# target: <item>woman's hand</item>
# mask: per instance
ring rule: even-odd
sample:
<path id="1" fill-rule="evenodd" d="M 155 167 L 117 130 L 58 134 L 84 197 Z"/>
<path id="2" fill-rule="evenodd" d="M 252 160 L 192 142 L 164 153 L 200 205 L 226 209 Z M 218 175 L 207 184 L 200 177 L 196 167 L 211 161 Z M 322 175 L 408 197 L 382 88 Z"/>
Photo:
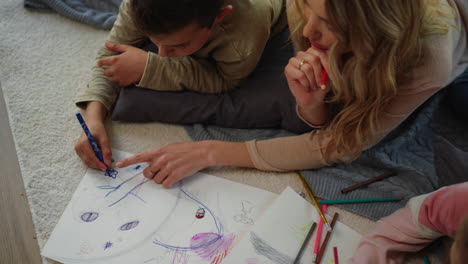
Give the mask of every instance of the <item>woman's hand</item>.
<path id="1" fill-rule="evenodd" d="M 288 64 L 285 69 L 285 73 L 289 87 L 300 107 L 304 109 L 308 109 L 312 110 L 317 107 L 323 105 L 324 98 L 329 89 L 321 89 L 322 69 L 328 70 L 328 56 L 326 52 L 322 50 L 312 47 L 305 51 L 301 51 L 294 57 L 290 59 Z"/>
<path id="2" fill-rule="evenodd" d="M 166 188 L 170 187 L 175 183 L 207 167 L 219 165 L 229 166 L 252 167 L 254 166 L 251 160 L 245 143 L 241 142 L 230 142 L 211 140 L 206 141 L 178 143 L 170 145 L 151 151 L 135 155 L 120 161 L 116 166 L 120 168 L 143 162 L 148 162 L 149 166 L 142 172 L 146 178 L 153 179 L 156 183 L 161 184 Z"/>
<path id="3" fill-rule="evenodd" d="M 140 81 L 143 75 L 146 65 L 148 54 L 146 51 L 132 46 L 114 43 L 106 42 L 105 46 L 109 50 L 118 53 L 117 55 L 111 56 L 98 60 L 98 66 L 102 67 L 107 66 L 103 73 L 107 77 L 109 81 L 115 82 L 122 86 L 126 86 Z"/>
<path id="4" fill-rule="evenodd" d="M 151 151 L 135 155 L 120 161 L 116 164 L 118 168 L 126 167 L 137 163 L 148 162 L 149 166 L 143 171 L 144 176 L 149 179 L 153 179 L 157 184 L 161 184 L 166 188 L 170 187 L 175 183 L 186 177 L 191 175 L 207 167 L 215 164 L 212 145 L 212 141 L 202 141 L 198 142 L 190 142 L 178 143 L 170 145 Z"/>

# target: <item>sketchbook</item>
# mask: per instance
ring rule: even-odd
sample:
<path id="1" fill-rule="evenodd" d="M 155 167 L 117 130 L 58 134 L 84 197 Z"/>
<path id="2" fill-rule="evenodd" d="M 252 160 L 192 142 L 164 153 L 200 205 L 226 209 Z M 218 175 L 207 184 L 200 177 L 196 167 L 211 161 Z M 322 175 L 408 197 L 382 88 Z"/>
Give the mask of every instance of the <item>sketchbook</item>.
<path id="1" fill-rule="evenodd" d="M 244 235 L 244 239 L 239 242 L 223 262 L 223 264 L 237 264 L 241 263 L 250 264 L 292 264 L 313 222 L 318 223 L 320 218 L 314 206 L 310 203 L 301 197 L 288 186 L 262 215 L 251 230 Z M 338 221 L 337 221 L 333 230 L 324 255 L 321 262 L 323 264 L 334 264 L 333 253 L 333 247 L 337 247 L 340 263 L 347 263 L 347 259 L 353 256 L 355 249 L 362 236 L 351 228 Z M 315 229 L 314 234 L 302 256 L 300 263 L 312 263 L 312 251 L 317 231 Z M 322 236 L 322 240 L 325 238 L 325 228 Z M 332 219 L 328 215 L 327 219 Z"/>
<path id="2" fill-rule="evenodd" d="M 92 169 L 88 169 L 72 197 L 41 253 L 45 257 L 64 263 L 126 263 L 162 264 L 167 263 L 222 263 L 238 239 L 256 224 L 257 215 L 266 208 L 277 195 L 270 192 L 202 173 L 198 173 L 183 180 L 171 188 L 167 189 L 145 178 L 142 173 L 147 164 L 137 164 L 121 169 L 116 169 L 107 173 Z M 132 154 L 114 150 L 114 159 L 120 160 Z"/>

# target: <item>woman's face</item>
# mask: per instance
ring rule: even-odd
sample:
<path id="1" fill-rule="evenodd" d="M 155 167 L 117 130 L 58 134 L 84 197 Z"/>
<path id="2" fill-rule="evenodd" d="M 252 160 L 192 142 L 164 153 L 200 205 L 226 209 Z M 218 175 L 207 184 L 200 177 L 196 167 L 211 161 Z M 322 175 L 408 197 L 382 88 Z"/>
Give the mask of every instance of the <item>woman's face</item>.
<path id="1" fill-rule="evenodd" d="M 329 50 L 337 40 L 336 36 L 333 32 L 327 16 L 325 4 L 327 0 L 304 0 L 304 17 L 306 21 L 303 31 L 303 36 L 309 40 L 312 46 L 324 50 Z"/>

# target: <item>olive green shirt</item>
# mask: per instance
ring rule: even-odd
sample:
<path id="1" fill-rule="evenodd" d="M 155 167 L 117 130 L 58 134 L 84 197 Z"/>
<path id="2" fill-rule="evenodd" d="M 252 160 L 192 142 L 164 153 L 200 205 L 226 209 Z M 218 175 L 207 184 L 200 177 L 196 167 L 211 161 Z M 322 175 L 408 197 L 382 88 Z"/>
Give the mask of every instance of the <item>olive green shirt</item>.
<path id="1" fill-rule="evenodd" d="M 233 11 L 224 18 L 222 22 L 213 26 L 209 39 L 200 50 L 191 55 L 178 57 L 162 57 L 155 53 L 149 52 L 144 72 L 137 86 L 162 91 L 178 91 L 189 90 L 204 93 L 219 93 L 228 91 L 239 85 L 255 68 L 259 61 L 268 40 L 287 26 L 283 0 L 229 0 L 225 3 L 233 6 Z M 76 102 L 77 106 L 84 107 L 88 101 L 99 101 L 110 111 L 118 96 L 120 88 L 116 83 L 111 83 L 103 73 L 103 67 L 93 66 L 91 80 L 83 91 L 79 93 Z M 149 38 L 137 29 L 131 17 L 130 6 L 130 0 L 124 0 L 120 7 L 119 14 L 115 23 L 107 39 L 110 42 L 136 46 L 146 42 Z M 99 50 L 96 60 L 116 54 L 103 47 Z"/>

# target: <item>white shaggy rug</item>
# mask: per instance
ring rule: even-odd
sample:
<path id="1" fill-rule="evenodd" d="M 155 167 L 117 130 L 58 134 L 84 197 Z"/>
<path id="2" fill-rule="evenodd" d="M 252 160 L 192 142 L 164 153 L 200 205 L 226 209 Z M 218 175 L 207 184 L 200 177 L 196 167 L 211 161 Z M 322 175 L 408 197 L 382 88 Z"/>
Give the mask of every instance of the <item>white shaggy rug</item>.
<path id="1" fill-rule="evenodd" d="M 39 245 L 43 247 L 81 179 L 86 169 L 74 151 L 74 142 L 82 131 L 74 115 L 78 110 L 74 104 L 74 96 L 88 81 L 96 52 L 104 42 L 107 32 L 74 22 L 55 14 L 35 13 L 27 11 L 23 8 L 21 0 L 1 0 L 0 5 L 0 65 L 1 81 L 24 183 L 32 214 Z M 125 124 L 107 122 L 113 148 L 133 153 L 145 151 L 174 142 L 190 140 L 182 127 L 158 123 L 144 124 Z M 239 168 L 214 168 L 205 172 L 279 193 L 288 185 L 299 191 L 304 191 L 295 173 L 279 174 Z M 359 232 L 367 233 L 374 223 L 366 219 L 332 207 L 332 211 L 339 211 L 341 220 Z M 48 259 L 43 263 L 52 263 Z"/>

